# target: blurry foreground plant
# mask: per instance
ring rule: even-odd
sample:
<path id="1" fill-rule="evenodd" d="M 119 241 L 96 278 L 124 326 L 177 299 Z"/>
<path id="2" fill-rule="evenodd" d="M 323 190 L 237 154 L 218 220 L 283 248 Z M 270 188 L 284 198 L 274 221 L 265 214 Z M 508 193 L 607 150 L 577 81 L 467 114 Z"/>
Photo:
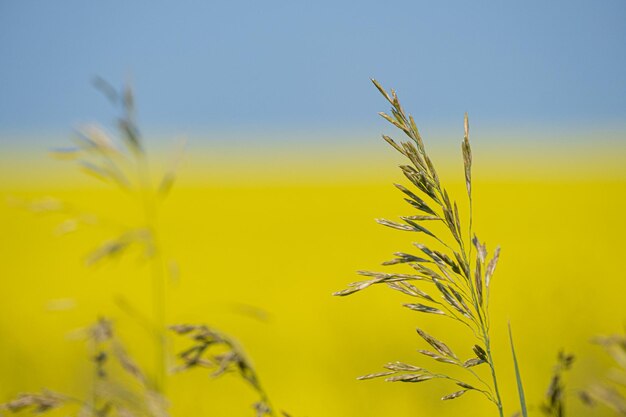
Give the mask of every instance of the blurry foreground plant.
<path id="1" fill-rule="evenodd" d="M 75 417 L 167 417 L 169 406 L 165 397 L 151 388 L 144 373 L 132 358 L 128 355 L 125 347 L 115 335 L 111 320 L 101 318 L 84 332 L 89 346 L 93 370 L 93 379 L 91 395 L 86 398 L 78 398 L 48 390 L 21 394 L 6 403 L 0 405 L 0 416 L 5 411 L 16 413 L 25 411 L 34 414 L 39 414 L 63 408 L 74 413 Z M 196 367 L 208 368 L 213 371 L 211 376 L 216 377 L 233 371 L 259 394 L 259 401 L 252 405 L 257 417 L 291 417 L 284 410 L 278 414 L 272 406 L 268 395 L 261 385 L 258 375 L 243 351 L 234 338 L 204 325 L 174 325 L 170 329 L 179 335 L 186 336 L 193 341 L 193 345 L 177 355 L 184 364 L 176 370 L 181 371 Z"/>
<path id="2" fill-rule="evenodd" d="M 565 410 L 565 385 L 563 379 L 563 373 L 571 369 L 575 357 L 562 351 L 558 353 L 557 360 L 551 380 L 546 394 L 546 398 L 540 408 L 544 415 L 550 417 L 563 417 L 566 415 Z"/>
<path id="3" fill-rule="evenodd" d="M 0 409 L 12 412 L 28 411 L 38 414 L 54 410 L 62 407 L 75 412 L 77 417 L 106 417 L 110 416 L 129 417 L 168 417 L 166 400 L 148 385 L 146 377 L 131 357 L 126 353 L 126 349 L 114 334 L 112 323 L 108 319 L 101 318 L 85 332 L 88 342 L 91 347 L 91 356 L 94 373 L 91 396 L 81 399 L 47 390 L 37 393 L 24 393 L 4 404 L 0 404 Z"/>
<path id="4" fill-rule="evenodd" d="M 229 372 L 235 372 L 255 390 L 259 397 L 259 401 L 255 403 L 253 407 L 258 417 L 269 416 L 277 416 L 276 412 L 272 405 L 268 395 L 261 385 L 259 378 L 254 368 L 239 345 L 233 338 L 205 325 L 190 325 L 185 324 L 171 326 L 170 329 L 178 335 L 186 336 L 193 342 L 192 346 L 180 352 L 177 356 L 184 363 L 177 369 L 181 371 L 197 367 L 207 368 L 212 371 L 211 376 L 218 377 Z M 286 412 L 281 411 L 280 415 L 284 417 L 291 417 Z"/>
<path id="5" fill-rule="evenodd" d="M 142 220 L 137 225 L 116 227 L 116 235 L 99 246 L 87 256 L 86 263 L 91 265 L 120 256 L 137 246 L 150 264 L 151 276 L 152 320 L 151 326 L 154 336 L 155 356 L 154 377 L 151 382 L 157 392 L 164 392 L 166 373 L 166 347 L 165 332 L 167 312 L 167 302 L 166 293 L 167 275 L 160 242 L 158 223 L 159 204 L 170 190 L 174 181 L 176 161 L 171 170 L 163 175 L 158 185 L 153 185 L 148 157 L 136 119 L 135 101 L 132 89 L 128 84 L 119 92 L 102 79 L 96 79 L 95 84 L 121 113 L 116 122 L 117 135 L 111 135 L 99 124 L 90 124 L 79 128 L 74 139 L 75 146 L 66 148 L 53 149 L 52 154 L 59 158 L 77 160 L 82 171 L 104 182 L 115 186 L 132 197 L 134 202 L 143 214 Z"/>
<path id="6" fill-rule="evenodd" d="M 606 377 L 606 381 L 593 383 L 587 390 L 581 392 L 581 397 L 586 404 L 590 405 L 601 404 L 612 409 L 617 415 L 626 416 L 626 335 L 611 335 L 613 336 L 599 337 L 593 341 L 603 347 L 606 352 L 611 356 L 617 366 L 611 370 Z"/>
<path id="7" fill-rule="evenodd" d="M 476 340 L 472 347 L 475 356 L 463 360 L 445 343 L 419 328 L 416 333 L 434 350 L 419 350 L 421 354 L 434 360 L 462 369 L 467 375 L 462 379 L 431 371 L 420 366 L 397 362 L 388 363 L 385 367 L 386 371 L 363 376 L 358 379 L 385 377 L 386 381 L 415 383 L 435 379 L 448 380 L 458 388 L 441 399 L 452 400 L 472 391 L 482 394 L 497 407 L 500 416 L 504 415 L 494 360 L 491 348 L 489 304 L 491 284 L 500 253 L 498 246 L 490 258 L 485 244 L 480 242 L 472 228 L 472 154 L 469 141 L 469 122 L 466 114 L 462 147 L 465 182 L 469 204 L 469 219 L 462 219 L 456 202 L 451 199 L 430 158 L 412 116 L 406 114 L 393 90 L 388 94 L 375 79 L 374 85 L 391 105 L 391 114 L 379 113 L 383 118 L 403 132 L 410 140 L 398 143 L 388 136 L 383 135 L 384 140 L 407 159 L 408 163 L 399 167 L 413 186 L 413 190 L 399 184 L 394 184 L 404 195 L 406 202 L 418 212 L 401 218 L 402 223 L 377 218 L 378 223 L 391 228 L 424 236 L 425 240 L 414 244 L 419 252 L 415 254 L 396 252 L 395 258 L 382 265 L 409 265 L 411 273 L 358 272 L 368 280 L 356 282 L 334 295 L 346 296 L 380 283 L 415 299 L 403 306 L 417 312 L 441 316 L 456 322 L 469 330 Z M 474 370 L 482 365 L 488 367 L 492 380 L 488 383 Z M 522 412 L 526 416 L 525 403 L 517 366 L 515 361 Z M 429 224 L 444 225 L 446 234 L 435 233 Z"/>
<path id="8" fill-rule="evenodd" d="M 114 335 L 111 322 L 101 318 L 88 332 L 94 368 L 92 396 L 85 401 L 47 390 L 37 393 L 25 393 L 0 406 L 0 411 L 41 413 L 64 407 L 79 407 L 77 417 L 106 417 L 110 416 L 129 417 L 167 417 L 168 404 L 164 396 L 168 357 L 166 338 L 167 303 L 166 294 L 167 275 L 158 235 L 158 205 L 168 194 L 175 180 L 178 152 L 171 169 L 164 174 L 157 185 L 153 185 L 146 150 L 136 123 L 136 112 L 132 89 L 128 85 L 119 92 L 103 80 L 97 79 L 96 85 L 121 112 L 116 125 L 118 134 L 117 140 L 95 123 L 79 129 L 74 147 L 54 149 L 53 155 L 61 159 L 77 160 L 82 170 L 88 174 L 116 187 L 132 196 L 143 213 L 142 223 L 130 227 L 114 225 L 119 231 L 115 237 L 105 242 L 87 256 L 87 264 L 91 265 L 123 255 L 132 247 L 139 247 L 151 266 L 153 320 L 146 320 L 124 299 L 118 299 L 118 305 L 132 316 L 141 320 L 154 334 L 154 345 L 157 353 L 153 379 L 149 378 L 126 353 L 121 343 Z M 254 406 L 257 416 L 277 416 L 259 382 L 258 376 L 234 338 L 204 326 L 184 326 L 171 327 L 176 333 L 190 336 L 197 344 L 186 353 L 179 355 L 186 362 L 184 367 L 217 365 L 214 377 L 233 370 L 256 390 L 261 399 Z M 39 212 L 56 212 L 73 215 L 58 228 L 61 233 L 75 230 L 79 225 L 96 223 L 95 219 L 57 200 L 48 198 L 28 205 L 31 210 Z M 130 380 L 115 378 L 120 373 L 112 373 L 110 369 L 114 362 Z M 214 355 L 211 359 L 201 357 L 210 349 L 219 348 L 222 353 Z M 290 417 L 282 411 L 282 417 Z"/>

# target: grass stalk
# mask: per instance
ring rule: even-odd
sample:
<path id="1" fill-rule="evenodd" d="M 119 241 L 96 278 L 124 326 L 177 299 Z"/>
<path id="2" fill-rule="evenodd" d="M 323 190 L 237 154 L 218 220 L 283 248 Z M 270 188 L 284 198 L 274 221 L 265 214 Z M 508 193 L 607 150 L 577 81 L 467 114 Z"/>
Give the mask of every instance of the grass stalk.
<path id="1" fill-rule="evenodd" d="M 497 406 L 500 417 L 504 417 L 503 407 L 498 384 L 497 376 L 495 368 L 495 364 L 492 356 L 490 338 L 488 332 L 484 332 L 483 335 L 488 361 L 489 366 L 493 384 L 495 396 L 495 405 Z"/>
<path id="2" fill-rule="evenodd" d="M 340 296 L 351 295 L 372 286 L 382 284 L 413 298 L 420 302 L 402 304 L 407 308 L 421 313 L 438 315 L 450 318 L 470 329 L 477 342 L 472 349 L 476 356 L 463 361 L 444 343 L 420 329 L 416 331 L 435 351 L 420 350 L 419 352 L 437 361 L 460 367 L 466 371 L 468 376 L 487 386 L 487 390 L 477 388 L 471 383 L 442 374 L 431 372 L 423 367 L 396 362 L 385 365 L 387 371 L 367 375 L 359 379 L 383 377 L 390 382 L 420 382 L 432 379 L 447 379 L 463 389 L 444 396 L 442 400 L 456 399 L 468 391 L 482 392 L 498 409 L 499 416 L 503 417 L 503 408 L 492 353 L 489 332 L 488 302 L 490 285 L 499 257 L 499 247 L 495 250 L 489 260 L 486 245 L 480 242 L 473 232 L 472 165 L 472 155 L 469 140 L 469 121 L 465 113 L 462 153 L 469 209 L 468 229 L 462 227 L 464 223 L 456 202 L 451 199 L 431 160 L 412 116 L 404 111 L 394 90 L 387 92 L 377 81 L 372 80 L 375 86 L 391 106 L 391 113 L 379 113 L 382 117 L 401 131 L 410 140 L 399 142 L 383 134 L 383 139 L 410 162 L 399 167 L 412 186 L 412 190 L 401 184 L 394 184 L 404 195 L 405 199 L 418 213 L 401 217 L 403 223 L 377 218 L 378 223 L 394 229 L 417 234 L 425 240 L 413 244 L 422 252 L 417 255 L 401 252 L 394 253 L 395 258 L 382 265 L 404 265 L 412 268 L 412 273 L 388 273 L 365 271 L 358 272 L 369 279 L 352 283 L 345 289 L 334 294 Z M 482 364 L 489 366 L 493 383 L 487 384 L 472 368 Z M 431 232 L 429 222 L 443 222 L 447 230 L 444 236 Z"/>
<path id="3" fill-rule="evenodd" d="M 155 391 L 164 395 L 166 391 L 167 369 L 167 343 L 166 332 L 167 314 L 166 277 L 158 231 L 158 208 L 154 189 L 151 185 L 149 163 L 144 153 L 137 154 L 138 176 L 140 180 L 142 206 L 144 213 L 145 226 L 150 238 L 150 263 L 151 285 L 155 346 L 155 366 L 154 387 Z"/>

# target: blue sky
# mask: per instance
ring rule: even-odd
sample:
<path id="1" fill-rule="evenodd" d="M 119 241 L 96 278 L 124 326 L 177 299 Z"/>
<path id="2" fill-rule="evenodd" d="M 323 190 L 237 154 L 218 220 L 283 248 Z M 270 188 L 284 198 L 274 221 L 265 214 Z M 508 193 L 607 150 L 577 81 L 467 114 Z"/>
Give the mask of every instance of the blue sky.
<path id="1" fill-rule="evenodd" d="M 176 1 L 0 1 L 0 133 L 65 132 L 79 121 L 113 118 L 110 106 L 89 83 L 96 74 L 119 86 L 131 75 L 137 92 L 141 121 L 145 128 L 175 131 L 294 129 L 302 132 L 329 129 L 352 130 L 371 126 L 378 111 L 387 107 L 368 80 L 373 76 L 397 91 L 420 125 L 460 125 L 463 112 L 469 111 L 474 121 L 497 127 L 548 127 L 626 125 L 626 4 L 623 0 L 494 2 L 441 1 L 353 2 L 329 1 Z"/>

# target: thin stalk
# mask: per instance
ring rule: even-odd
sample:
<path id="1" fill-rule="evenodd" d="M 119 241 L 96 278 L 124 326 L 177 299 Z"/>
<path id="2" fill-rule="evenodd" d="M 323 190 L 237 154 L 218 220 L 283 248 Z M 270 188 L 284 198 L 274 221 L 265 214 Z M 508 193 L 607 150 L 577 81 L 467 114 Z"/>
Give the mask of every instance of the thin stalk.
<path id="1" fill-rule="evenodd" d="M 444 374 L 440 374 L 430 373 L 429 374 L 437 378 L 446 379 L 452 381 L 456 383 L 463 383 L 461 380 L 454 378 Z M 487 399 L 495 404 L 496 403 L 491 393 L 488 391 L 477 388 L 474 387 L 474 390 L 479 392 L 486 396 Z"/>
<path id="2" fill-rule="evenodd" d="M 495 370 L 495 366 L 491 352 L 490 339 L 485 327 L 483 327 L 483 337 L 489 365 L 490 367 L 494 388 L 496 399 L 495 403 L 498 408 L 499 413 L 500 417 L 504 417 L 503 408 L 500 394 Z"/>
<path id="3" fill-rule="evenodd" d="M 493 357 L 491 351 L 489 332 L 488 298 L 485 302 L 485 310 L 483 311 L 478 304 L 477 290 L 474 285 L 469 285 L 472 289 L 472 295 L 477 313 L 479 316 L 481 330 L 483 334 L 483 339 L 493 382 L 493 386 L 495 393 L 495 405 L 497 406 L 500 417 L 504 417 L 502 402 L 499 390 Z M 471 193 L 471 188 L 468 188 L 469 206 L 469 217 L 468 238 L 468 242 L 472 241 L 473 215 L 473 201 Z M 466 140 L 468 135 L 467 116 L 466 114 L 465 123 L 465 134 Z M 470 242 L 468 257 L 471 261 L 472 255 L 472 244 Z M 468 265 L 470 265 L 470 272 L 471 270 L 471 264 L 468 260 Z M 463 254 L 465 257 L 465 253 L 463 250 Z M 471 284 L 471 279 L 469 281 Z"/>
<path id="4" fill-rule="evenodd" d="M 474 285 L 470 285 L 472 292 L 473 303 L 479 317 L 480 323 L 480 330 L 482 334 L 482 338 L 485 345 L 485 348 L 493 382 L 493 385 L 496 397 L 494 402 L 498 409 L 500 417 L 504 417 L 503 408 L 496 375 L 495 366 L 491 352 L 490 339 L 488 331 L 488 325 L 485 319 L 483 319 L 483 312 L 479 305 L 475 287 Z"/>
<path id="5" fill-rule="evenodd" d="M 100 371 L 96 362 L 97 348 L 97 343 L 91 339 L 89 342 L 90 348 L 92 355 L 94 377 L 91 389 L 91 404 L 84 403 L 93 410 L 97 410 L 98 386 L 101 378 Z"/>
<path id="6" fill-rule="evenodd" d="M 493 398 L 492 387 L 482 378 L 474 371 L 470 368 L 467 368 L 467 371 L 471 373 L 476 379 L 486 387 L 487 387 L 488 391 L 489 392 L 491 396 L 491 400 L 495 403 L 495 401 Z"/>
<path id="7" fill-rule="evenodd" d="M 164 394 L 166 387 L 166 338 L 165 334 L 166 322 L 166 299 L 165 276 L 158 233 L 158 215 L 154 192 L 150 184 L 150 174 L 148 162 L 144 154 L 139 154 L 137 158 L 145 225 L 149 234 L 150 254 L 151 282 L 153 317 L 155 328 L 155 378 L 154 383 L 156 392 Z"/>

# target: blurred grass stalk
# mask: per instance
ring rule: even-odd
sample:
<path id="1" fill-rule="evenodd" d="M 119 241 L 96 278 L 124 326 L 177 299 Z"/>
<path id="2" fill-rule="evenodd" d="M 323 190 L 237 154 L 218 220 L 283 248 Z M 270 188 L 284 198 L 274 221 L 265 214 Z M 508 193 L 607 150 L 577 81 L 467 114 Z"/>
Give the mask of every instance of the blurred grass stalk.
<path id="1" fill-rule="evenodd" d="M 150 173 L 148 160 L 144 152 L 137 154 L 138 160 L 138 174 L 141 179 L 142 198 L 146 227 L 151 237 L 152 245 L 152 252 L 150 260 L 151 270 L 153 319 L 156 327 L 155 336 L 155 345 L 157 353 L 155 367 L 155 388 L 158 392 L 165 393 L 167 377 L 167 341 L 165 332 L 167 320 L 166 274 L 158 230 L 158 212 L 157 197 L 150 182 Z"/>
<path id="2" fill-rule="evenodd" d="M 137 243 L 143 246 L 144 255 L 150 264 L 152 317 L 151 329 L 154 337 L 155 359 L 152 382 L 154 391 L 163 394 L 166 390 L 168 346 L 166 335 L 167 311 L 167 276 L 159 234 L 159 204 L 171 189 L 175 176 L 175 166 L 164 175 L 158 187 L 153 186 L 149 160 L 136 121 L 136 111 L 132 88 L 128 84 L 119 92 L 104 80 L 97 78 L 93 84 L 116 106 L 120 106 L 122 115 L 117 120 L 117 128 L 123 146 L 118 145 L 99 125 L 89 125 L 78 132 L 75 147 L 53 150 L 53 154 L 64 159 L 81 157 L 80 164 L 83 171 L 105 182 L 118 186 L 122 191 L 136 196 L 138 205 L 143 215 L 142 224 L 125 231 L 114 240 L 107 242 L 91 253 L 87 260 L 88 264 L 93 264 L 110 257 L 118 256 L 130 246 Z"/>
<path id="3" fill-rule="evenodd" d="M 153 416 L 165 416 L 167 407 L 165 402 L 167 385 L 169 346 L 167 335 L 167 274 L 159 234 L 159 205 L 168 194 L 174 182 L 178 154 L 170 170 L 165 173 L 157 187 L 153 186 L 149 161 L 137 127 L 133 94 L 130 86 L 126 86 L 120 94 L 105 81 L 98 79 L 95 84 L 114 104 L 122 107 L 122 115 L 118 120 L 117 126 L 124 148 L 119 148 L 100 126 L 91 126 L 84 130 L 77 139 L 78 147 L 55 150 L 57 156 L 74 158 L 80 155 L 90 159 L 81 161 L 82 169 L 99 179 L 116 185 L 125 192 L 129 192 L 136 197 L 143 218 L 137 227 L 125 230 L 117 239 L 105 243 L 90 254 L 87 261 L 90 265 L 121 254 L 132 244 L 137 243 L 143 245 L 144 253 L 150 264 L 152 320 L 147 326 L 154 336 L 155 352 L 154 375 L 152 381 L 145 377 L 126 354 L 117 357 L 123 368 L 146 386 L 148 395 L 144 401 Z M 234 371 L 256 391 L 260 400 L 252 405 L 258 416 L 277 416 L 277 412 L 272 405 L 267 392 L 263 389 L 256 371 L 234 338 L 204 325 L 193 326 L 182 324 L 169 327 L 177 334 L 189 336 L 196 344 L 176 356 L 185 363 L 177 370 L 184 370 L 198 366 L 214 369 L 213 378 Z M 90 407 L 93 411 L 103 402 L 99 386 L 104 374 L 103 368 L 107 355 L 94 343 L 93 354 L 95 366 L 94 387 Z M 107 337 L 93 337 L 92 340 L 112 339 L 112 326 L 105 320 L 101 318 L 94 328 Z M 130 315 L 145 323 L 141 315 L 123 300 L 118 300 L 118 304 Z M 29 406 L 37 406 L 39 398 L 48 399 L 44 392 L 43 396 L 29 394 Z M 210 357 L 207 351 L 213 346 L 222 349 Z M 104 402 L 105 407 L 116 403 L 116 397 Z M 53 401 L 55 408 L 67 401 Z M 288 416 L 287 412 L 281 411 L 281 416 Z"/>

